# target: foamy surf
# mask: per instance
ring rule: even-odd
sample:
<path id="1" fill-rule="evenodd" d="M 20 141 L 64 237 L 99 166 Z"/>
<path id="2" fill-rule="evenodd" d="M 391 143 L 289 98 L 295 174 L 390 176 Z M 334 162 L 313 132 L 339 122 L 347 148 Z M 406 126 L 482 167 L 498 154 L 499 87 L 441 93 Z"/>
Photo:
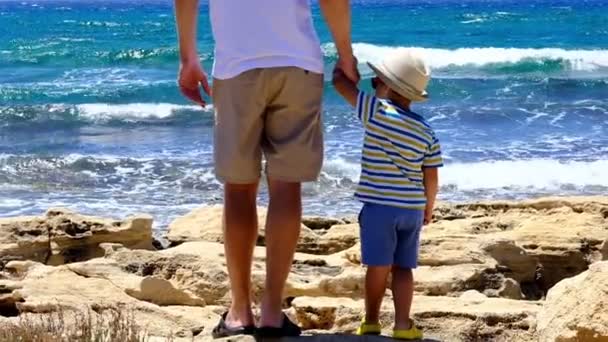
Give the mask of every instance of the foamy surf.
<path id="1" fill-rule="evenodd" d="M 101 124 L 111 122 L 138 123 L 164 122 L 178 120 L 195 121 L 203 117 L 208 117 L 214 108 L 210 104 L 203 108 L 195 105 L 182 105 L 167 103 L 138 103 L 120 104 L 98 103 L 85 103 L 83 104 L 59 104 L 0 107 L 0 124 L 23 123 L 42 123 L 51 122 L 58 123 L 63 122 L 68 123 Z"/>
<path id="2" fill-rule="evenodd" d="M 539 68 L 546 67 L 548 63 L 556 63 L 565 70 L 590 72 L 603 68 L 608 68 L 608 50 L 569 50 L 557 48 L 544 48 L 540 49 L 522 48 L 474 47 L 451 49 L 445 49 L 375 45 L 366 43 L 354 43 L 354 51 L 360 63 L 372 62 L 377 64 L 386 56 L 399 49 L 408 48 L 414 49 L 423 55 L 433 69 L 444 69 L 456 67 L 497 67 L 527 63 L 525 70 L 530 71 L 535 63 Z M 326 57 L 336 57 L 336 52 L 334 44 L 324 44 L 323 49 Z"/>
<path id="3" fill-rule="evenodd" d="M 199 106 L 187 105 L 179 105 L 167 103 L 141 103 L 119 104 L 90 103 L 78 105 L 76 107 L 80 115 L 85 118 L 94 121 L 103 121 L 112 119 L 129 120 L 137 121 L 143 119 L 165 119 L 170 117 L 181 111 L 190 111 L 201 110 L 209 111 L 212 107 L 209 105 L 204 109 Z"/>
<path id="4" fill-rule="evenodd" d="M 549 159 L 529 159 L 531 160 L 497 161 L 490 161 L 467 163 L 457 163 L 447 164 L 440 172 L 440 182 L 445 196 L 452 192 L 463 191 L 502 189 L 508 189 L 515 190 L 520 189 L 556 192 L 566 189 L 601 188 L 608 190 L 608 158 L 594 161 L 569 161 L 565 162 Z M 346 179 L 353 182 L 358 182 L 360 164 L 346 161 L 342 159 L 326 160 L 324 170 L 329 179 Z"/>
<path id="5" fill-rule="evenodd" d="M 119 208 L 122 215 L 138 212 L 154 213 L 159 228 L 194 207 L 222 202 L 222 189 L 213 172 L 213 114 L 190 104 L 180 93 L 175 81 L 179 61 L 170 1 L 108 1 L 96 2 L 91 0 L 35 1 L 43 5 L 34 11 L 29 3 L 0 0 L 4 38 L 0 45 L 0 216 L 39 214 L 52 206 L 66 206 L 81 212 L 110 217 Z M 372 73 L 364 62 L 377 61 L 398 48 L 415 47 L 428 57 L 435 77 L 430 86 L 431 101 L 413 108 L 428 118 L 441 141 L 447 165 L 442 171 L 441 200 L 470 202 L 486 199 L 508 199 L 555 195 L 587 195 L 608 193 L 605 179 L 608 141 L 608 37 L 604 18 L 597 13 L 607 13 L 608 1 L 582 1 L 565 9 L 550 1 L 491 1 L 433 1 L 368 0 L 353 1 L 354 49 L 361 62 L 362 88 L 369 90 Z M 304 209 L 307 214 L 342 216 L 358 212 L 361 204 L 352 198 L 359 176 L 362 127 L 350 108 L 331 86 L 331 71 L 337 58 L 333 45 L 323 45 L 326 54 L 323 114 L 325 124 L 326 160 L 320 181 L 304 185 Z M 210 33 L 199 36 L 200 59 L 208 73 L 212 68 L 214 42 Z M 321 43 L 331 42 L 331 35 L 323 26 L 318 6 L 313 6 Z M 260 186 L 260 205 L 268 204 L 268 188 Z M 37 29 L 24 35 L 25 26 Z"/>
<path id="6" fill-rule="evenodd" d="M 546 191 L 557 191 L 570 188 L 601 187 L 608 190 L 608 159 L 587 162 L 583 161 L 573 161 L 563 162 L 547 159 L 534 159 L 532 160 L 500 161 L 494 161 L 471 163 L 462 163 L 447 165 L 442 173 L 441 182 L 443 186 L 451 186 L 458 190 L 521 188 L 536 189 Z"/>

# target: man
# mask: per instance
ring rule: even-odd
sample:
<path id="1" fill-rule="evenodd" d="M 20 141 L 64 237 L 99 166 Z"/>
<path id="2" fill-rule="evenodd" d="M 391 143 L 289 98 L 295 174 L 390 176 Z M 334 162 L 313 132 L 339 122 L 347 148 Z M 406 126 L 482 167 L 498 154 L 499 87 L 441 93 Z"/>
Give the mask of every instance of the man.
<path id="1" fill-rule="evenodd" d="M 291 267 L 301 224 L 301 183 L 316 180 L 321 168 L 323 153 L 321 114 L 321 101 L 323 86 L 323 60 L 319 42 L 312 23 L 309 0 L 209 0 L 210 19 L 215 41 L 213 96 L 215 110 L 214 151 L 216 175 L 224 184 L 224 235 L 226 258 L 231 287 L 232 305 L 214 330 L 214 337 L 257 333 L 263 337 L 298 336 L 301 330 L 282 313 L 282 292 Z M 207 77 L 200 65 L 196 45 L 198 0 L 175 0 L 181 60 L 179 82 L 182 93 L 194 102 L 205 105 L 198 88 L 211 95 Z M 258 227 L 256 208 L 256 195 L 262 167 L 261 157 L 265 156 L 270 200 L 266 225 L 266 282 L 262 300 L 259 327 L 255 328 L 250 297 L 250 282 L 252 258 Z M 320 6 L 335 42 L 339 57 L 338 64 L 349 78 L 358 82 L 357 63 L 352 51 L 350 32 L 351 21 L 349 0 L 320 0 Z"/>

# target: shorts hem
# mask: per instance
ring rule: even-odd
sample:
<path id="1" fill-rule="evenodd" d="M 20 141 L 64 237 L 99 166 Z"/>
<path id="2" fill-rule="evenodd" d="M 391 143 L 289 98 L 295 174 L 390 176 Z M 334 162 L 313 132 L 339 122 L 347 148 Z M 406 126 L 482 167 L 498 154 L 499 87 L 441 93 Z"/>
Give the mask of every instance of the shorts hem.
<path id="1" fill-rule="evenodd" d="M 426 203 L 422 204 L 398 204 L 381 200 L 376 200 L 364 198 L 360 197 L 357 193 L 354 196 L 357 200 L 364 204 L 374 204 L 381 205 L 394 208 L 403 209 L 422 211 L 424 211 L 426 207 Z"/>
<path id="2" fill-rule="evenodd" d="M 378 262 L 367 262 L 363 260 L 362 259 L 362 264 L 369 267 L 381 267 L 392 266 L 396 266 L 403 269 L 415 269 L 419 266 L 417 264 L 413 265 L 411 264 L 405 265 L 407 264 L 396 262 L 390 262 L 390 261 L 386 263 Z"/>
<path id="3" fill-rule="evenodd" d="M 396 266 L 403 269 L 412 269 L 412 270 L 417 268 L 418 267 L 417 263 L 413 265 L 412 264 L 406 265 L 403 263 L 396 262 L 395 261 L 394 266 Z"/>
<path id="4" fill-rule="evenodd" d="M 256 178 L 237 178 L 224 176 L 217 173 L 216 172 L 215 176 L 217 180 L 221 183 L 226 184 L 237 184 L 241 185 L 258 183 L 260 180 L 261 176 Z"/>
<path id="5" fill-rule="evenodd" d="M 387 262 L 386 263 L 378 262 L 367 262 L 363 260 L 362 259 L 362 264 L 368 267 L 383 267 L 392 266 L 395 264 L 391 261 Z"/>
<path id="6" fill-rule="evenodd" d="M 310 176 L 295 177 L 291 176 L 282 176 L 274 174 L 267 173 L 267 178 L 269 179 L 286 182 L 296 182 L 300 183 L 315 182 L 318 180 L 319 176 L 320 175 Z"/>

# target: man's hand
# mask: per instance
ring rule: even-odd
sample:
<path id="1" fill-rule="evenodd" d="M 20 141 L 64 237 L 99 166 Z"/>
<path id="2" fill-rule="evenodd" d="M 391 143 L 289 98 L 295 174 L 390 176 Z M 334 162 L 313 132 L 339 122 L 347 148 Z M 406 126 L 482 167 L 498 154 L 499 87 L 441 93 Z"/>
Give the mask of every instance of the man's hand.
<path id="1" fill-rule="evenodd" d="M 353 56 L 348 57 L 340 57 L 336 64 L 336 68 L 341 69 L 344 73 L 353 83 L 357 84 L 360 79 L 360 75 L 358 69 L 358 60 Z"/>
<path id="2" fill-rule="evenodd" d="M 350 0 L 320 0 L 319 4 L 333 38 L 339 58 L 337 63 L 337 67 L 344 71 L 345 75 L 357 85 L 360 77 L 357 68 L 357 61 L 353 54 L 351 36 L 351 15 Z"/>
<path id="3" fill-rule="evenodd" d="M 208 96 L 211 96 L 211 92 L 206 74 L 198 61 L 194 62 L 182 62 L 180 65 L 178 80 L 179 87 L 182 94 L 192 101 L 202 106 L 206 105 L 205 100 L 201 97 L 200 86 L 203 90 Z"/>
<path id="4" fill-rule="evenodd" d="M 358 106 L 357 105 L 357 97 L 359 90 L 358 90 L 356 82 L 350 79 L 339 65 L 336 65 L 333 72 L 333 77 L 332 82 L 338 93 L 350 104 L 354 107 Z"/>
<path id="5" fill-rule="evenodd" d="M 198 0 L 175 0 L 175 13 L 178 32 L 180 57 L 181 61 L 178 78 L 178 83 L 180 90 L 187 98 L 204 107 L 206 103 L 201 96 L 200 87 L 202 86 L 204 92 L 210 96 L 211 92 L 206 75 L 198 60 L 196 35 L 197 31 Z"/>
<path id="6" fill-rule="evenodd" d="M 424 225 L 428 225 L 428 224 L 432 223 L 433 217 L 433 209 L 428 207 L 425 209 L 424 218 Z"/>

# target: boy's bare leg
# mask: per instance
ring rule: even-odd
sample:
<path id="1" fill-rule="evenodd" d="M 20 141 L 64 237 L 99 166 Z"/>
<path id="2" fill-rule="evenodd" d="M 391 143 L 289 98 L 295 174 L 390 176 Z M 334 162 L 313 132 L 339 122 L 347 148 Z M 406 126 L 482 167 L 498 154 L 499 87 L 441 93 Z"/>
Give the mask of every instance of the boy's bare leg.
<path id="1" fill-rule="evenodd" d="M 407 269 L 393 266 L 392 288 L 395 310 L 395 329 L 402 329 L 406 330 L 411 328 L 410 313 L 413 297 L 414 289 L 413 274 L 411 269 Z"/>
<path id="2" fill-rule="evenodd" d="M 232 298 L 232 302 L 227 319 L 227 325 L 231 327 L 240 327 L 249 326 L 254 324 L 250 298 L 251 280 L 251 269 L 253 254 L 258 233 L 256 200 L 258 183 L 242 185 L 230 184 L 225 184 L 224 213 L 224 244 Z"/>
<path id="3" fill-rule="evenodd" d="M 268 183 L 270 199 L 266 227 L 266 235 L 265 239 L 267 256 L 266 263 L 267 268 L 265 289 L 261 307 L 262 311 L 260 325 L 264 327 L 280 327 L 283 321 L 282 306 L 282 297 L 285 283 L 291 268 L 296 247 L 300 232 L 302 211 L 301 206 L 301 183 L 286 182 L 269 179 Z"/>
<path id="4" fill-rule="evenodd" d="M 383 298 L 385 294 L 388 276 L 391 270 L 391 266 L 368 266 L 366 274 L 365 289 L 365 308 L 366 312 L 365 319 L 365 323 L 379 323 L 379 318 L 380 310 Z"/>

